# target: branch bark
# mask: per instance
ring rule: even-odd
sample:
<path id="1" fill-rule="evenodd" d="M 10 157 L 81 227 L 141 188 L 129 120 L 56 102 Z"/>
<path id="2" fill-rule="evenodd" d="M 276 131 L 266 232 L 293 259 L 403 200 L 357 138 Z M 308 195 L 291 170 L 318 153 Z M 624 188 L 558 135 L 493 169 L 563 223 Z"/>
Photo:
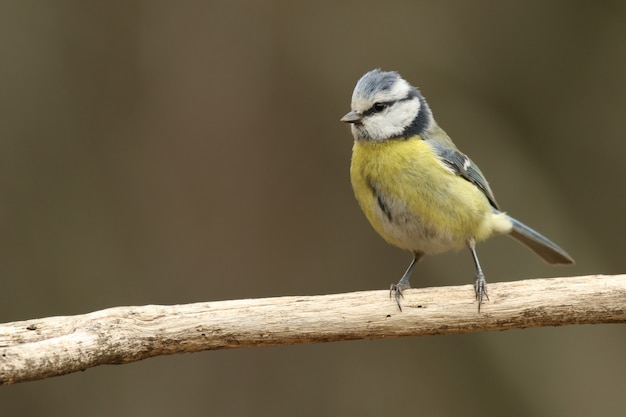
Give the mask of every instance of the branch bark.
<path id="1" fill-rule="evenodd" d="M 66 374 L 105 364 L 122 364 L 161 355 L 217 349 L 313 343 L 360 339 L 372 339 L 501 330 L 533 327 L 626 322 L 626 275 L 606 276 L 589 276 L 530 280 L 490 284 L 489 289 L 490 301 L 484 303 L 479 314 L 471 285 L 406 290 L 401 313 L 387 291 L 370 291 L 318 296 L 297 296 L 257 299 L 248 299 L 166 306 L 154 305 L 111 308 L 82 315 L 42 318 L 0 325 L 0 385 L 40 379 Z"/>

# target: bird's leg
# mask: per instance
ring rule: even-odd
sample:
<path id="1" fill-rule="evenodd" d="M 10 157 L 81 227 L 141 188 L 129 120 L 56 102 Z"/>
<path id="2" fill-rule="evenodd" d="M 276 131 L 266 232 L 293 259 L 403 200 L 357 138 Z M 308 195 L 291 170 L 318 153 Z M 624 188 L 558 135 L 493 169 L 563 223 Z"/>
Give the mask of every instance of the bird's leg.
<path id="1" fill-rule="evenodd" d="M 393 293 L 398 306 L 400 311 L 403 311 L 400 303 L 400 298 L 403 297 L 403 291 L 410 288 L 410 284 L 409 279 L 413 268 L 416 263 L 422 258 L 423 254 L 418 253 L 414 253 L 414 257 L 407 269 L 400 280 L 397 284 L 392 284 L 390 288 L 390 299 Z"/>
<path id="2" fill-rule="evenodd" d="M 476 270 L 475 279 L 475 291 L 476 299 L 478 302 L 478 312 L 480 312 L 481 303 L 484 295 L 488 301 L 489 299 L 487 289 L 486 281 L 475 250 L 475 242 L 473 238 L 468 241 L 468 246 L 472 255 L 475 265 Z"/>

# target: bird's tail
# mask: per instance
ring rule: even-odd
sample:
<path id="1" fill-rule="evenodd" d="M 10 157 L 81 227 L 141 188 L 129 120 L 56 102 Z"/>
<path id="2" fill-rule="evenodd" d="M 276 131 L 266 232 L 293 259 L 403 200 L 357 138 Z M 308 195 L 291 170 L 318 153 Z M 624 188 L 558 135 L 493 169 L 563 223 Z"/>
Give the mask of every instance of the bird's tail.
<path id="1" fill-rule="evenodd" d="M 560 264 L 564 265 L 569 264 L 574 264 L 573 258 L 557 245 L 531 228 L 511 217 L 510 218 L 513 224 L 513 228 L 509 235 L 516 240 L 526 246 L 539 256 L 545 261 L 550 264 Z"/>

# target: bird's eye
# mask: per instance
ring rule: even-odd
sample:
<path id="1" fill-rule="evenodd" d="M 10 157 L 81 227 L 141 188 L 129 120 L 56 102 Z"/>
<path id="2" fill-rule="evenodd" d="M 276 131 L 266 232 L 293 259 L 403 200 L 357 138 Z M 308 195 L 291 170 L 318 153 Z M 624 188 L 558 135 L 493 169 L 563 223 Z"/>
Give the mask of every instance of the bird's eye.
<path id="1" fill-rule="evenodd" d="M 385 103 L 376 102 L 372 107 L 374 112 L 378 113 L 384 110 L 387 106 L 387 104 Z"/>

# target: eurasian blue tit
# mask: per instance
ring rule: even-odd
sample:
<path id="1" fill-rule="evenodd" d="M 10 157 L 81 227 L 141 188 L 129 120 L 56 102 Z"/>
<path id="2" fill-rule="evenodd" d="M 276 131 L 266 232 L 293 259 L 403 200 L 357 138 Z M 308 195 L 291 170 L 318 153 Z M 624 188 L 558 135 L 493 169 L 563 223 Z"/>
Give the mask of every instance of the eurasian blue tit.
<path id="1" fill-rule="evenodd" d="M 476 243 L 498 234 L 506 234 L 525 245 L 549 264 L 573 264 L 574 260 L 561 248 L 537 232 L 500 210 L 490 186 L 476 164 L 456 147 L 450 138 L 437 124 L 423 95 L 396 72 L 387 72 L 376 69 L 365 74 L 357 83 L 352 96 L 351 109 L 340 121 L 350 123 L 354 141 L 350 172 L 353 189 L 359 204 L 374 229 L 389 243 L 413 253 L 413 260 L 398 283 L 391 286 L 390 295 L 394 295 L 399 308 L 403 291 L 410 288 L 409 278 L 416 263 L 426 255 L 436 254 L 464 247 L 469 248 L 476 269 L 474 288 L 479 311 L 484 298 L 488 299 L 486 281 L 475 250 Z"/>

